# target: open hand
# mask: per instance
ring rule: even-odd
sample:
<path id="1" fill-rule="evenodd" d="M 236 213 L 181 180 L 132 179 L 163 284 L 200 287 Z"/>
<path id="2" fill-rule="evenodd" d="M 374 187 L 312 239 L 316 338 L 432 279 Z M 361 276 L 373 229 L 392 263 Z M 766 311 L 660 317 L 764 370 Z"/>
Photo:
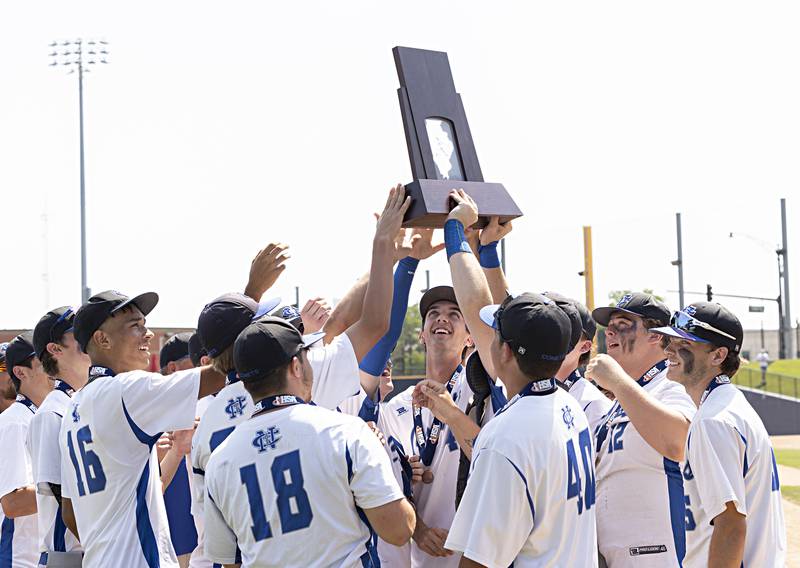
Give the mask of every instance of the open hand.
<path id="1" fill-rule="evenodd" d="M 288 245 L 281 243 L 270 243 L 256 255 L 251 264 L 248 283 L 245 289 L 245 294 L 258 302 L 266 291 L 274 285 L 278 278 L 286 268 L 285 263 L 290 257 L 287 253 Z"/>
<path id="2" fill-rule="evenodd" d="M 434 229 L 430 228 L 415 228 L 412 234 L 411 243 L 411 252 L 407 255 L 420 260 L 426 259 L 445 248 L 445 242 L 434 245 L 432 241 Z"/>
<path id="3" fill-rule="evenodd" d="M 512 224 L 511 219 L 500 225 L 498 216 L 491 217 L 488 225 L 481 231 L 480 238 L 480 244 L 485 246 L 493 242 L 499 241 L 506 236 L 512 231 Z"/>
<path id="4" fill-rule="evenodd" d="M 307 301 L 300 314 L 303 324 L 304 334 L 314 333 L 322 329 L 322 328 L 329 318 L 332 310 L 327 301 L 322 298 L 315 298 Z"/>
<path id="5" fill-rule="evenodd" d="M 421 550 L 431 556 L 438 557 L 444 557 L 451 556 L 453 552 L 444 548 L 448 533 L 447 529 L 437 528 L 432 528 L 424 526 L 420 529 L 415 531 L 412 537 Z"/>
<path id="6" fill-rule="evenodd" d="M 405 190 L 401 183 L 390 190 L 384 209 L 377 221 L 375 238 L 381 237 L 393 242 L 400 231 L 404 216 L 411 202 L 411 198 L 405 196 Z"/>

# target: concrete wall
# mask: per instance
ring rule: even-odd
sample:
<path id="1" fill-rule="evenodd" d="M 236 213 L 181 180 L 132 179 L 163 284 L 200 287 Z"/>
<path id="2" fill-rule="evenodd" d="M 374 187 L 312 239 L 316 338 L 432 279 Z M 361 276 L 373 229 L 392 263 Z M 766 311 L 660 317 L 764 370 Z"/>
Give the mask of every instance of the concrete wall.
<path id="1" fill-rule="evenodd" d="M 770 435 L 777 435 L 800 434 L 800 400 L 775 394 L 765 393 L 759 390 L 740 387 L 748 401 L 760 416 L 767 430 Z"/>

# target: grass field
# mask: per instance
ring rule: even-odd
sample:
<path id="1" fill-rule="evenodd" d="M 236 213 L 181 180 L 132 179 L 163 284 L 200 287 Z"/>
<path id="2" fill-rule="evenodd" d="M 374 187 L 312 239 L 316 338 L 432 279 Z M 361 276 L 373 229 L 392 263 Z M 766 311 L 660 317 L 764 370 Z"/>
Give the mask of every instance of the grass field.
<path id="1" fill-rule="evenodd" d="M 762 379 L 760 370 L 757 362 L 751 362 L 740 369 L 733 379 L 734 383 L 753 388 L 762 388 L 766 391 L 793 397 L 800 398 L 800 360 L 795 359 L 777 361 L 771 364 L 768 369 L 766 379 L 766 387 L 761 387 L 760 384 Z"/>
<path id="2" fill-rule="evenodd" d="M 776 449 L 775 452 L 776 461 L 780 464 L 786 466 L 800 469 L 800 449 Z"/>
<path id="3" fill-rule="evenodd" d="M 768 368 L 768 373 L 780 374 L 789 376 L 800 377 L 800 359 L 787 359 L 785 360 L 779 360 L 770 364 Z M 745 368 L 751 369 L 759 371 L 759 363 L 756 361 L 751 361 Z"/>
<path id="4" fill-rule="evenodd" d="M 781 493 L 784 498 L 800 506 L 800 486 L 781 486 Z"/>

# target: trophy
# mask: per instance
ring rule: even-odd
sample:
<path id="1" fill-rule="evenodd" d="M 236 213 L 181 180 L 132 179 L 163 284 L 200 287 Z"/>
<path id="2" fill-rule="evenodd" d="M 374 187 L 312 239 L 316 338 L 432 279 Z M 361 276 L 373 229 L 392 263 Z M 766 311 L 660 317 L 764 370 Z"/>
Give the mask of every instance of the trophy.
<path id="1" fill-rule="evenodd" d="M 452 206 L 448 197 L 451 189 L 463 189 L 476 201 L 480 215 L 477 227 L 485 227 L 491 216 L 499 216 L 501 223 L 523 215 L 502 184 L 484 182 L 460 95 L 456 92 L 447 53 L 395 46 L 393 53 L 400 83 L 398 93 L 412 173 L 414 181 L 405 186 L 407 195 L 412 196 L 412 203 L 404 219 L 403 227 L 442 227 Z"/>

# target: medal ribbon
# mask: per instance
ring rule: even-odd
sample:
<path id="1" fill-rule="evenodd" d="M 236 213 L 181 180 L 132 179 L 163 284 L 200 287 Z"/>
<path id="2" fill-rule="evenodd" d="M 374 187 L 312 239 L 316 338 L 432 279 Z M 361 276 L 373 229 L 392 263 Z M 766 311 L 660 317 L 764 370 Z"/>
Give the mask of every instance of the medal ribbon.
<path id="1" fill-rule="evenodd" d="M 700 405 L 704 402 L 710 393 L 716 388 L 724 384 L 731 384 L 730 378 L 725 374 L 719 374 L 713 378 L 704 392 L 700 400 Z"/>
<path id="2" fill-rule="evenodd" d="M 254 405 L 253 416 L 259 413 L 275 409 L 301 404 L 305 404 L 305 401 L 293 395 L 280 394 L 282 395 L 275 395 L 261 400 Z"/>
<path id="3" fill-rule="evenodd" d="M 608 434 L 610 424 L 612 420 L 620 415 L 624 411 L 619 404 L 619 402 L 615 400 L 613 405 L 602 424 L 598 427 L 596 437 L 596 451 L 599 456 L 600 449 Z M 668 363 L 666 359 L 657 363 L 641 376 L 636 382 L 643 387 L 659 373 L 668 367 Z"/>
<path id="4" fill-rule="evenodd" d="M 434 417 L 433 421 L 426 437 L 424 433 L 424 428 L 422 422 L 422 407 L 413 406 L 413 420 L 416 444 L 419 450 L 420 459 L 424 466 L 428 467 L 431 465 L 439 439 L 443 423 Z M 459 364 L 450 379 L 446 385 L 447 391 L 451 394 L 457 379 L 463 369 L 463 365 Z"/>

